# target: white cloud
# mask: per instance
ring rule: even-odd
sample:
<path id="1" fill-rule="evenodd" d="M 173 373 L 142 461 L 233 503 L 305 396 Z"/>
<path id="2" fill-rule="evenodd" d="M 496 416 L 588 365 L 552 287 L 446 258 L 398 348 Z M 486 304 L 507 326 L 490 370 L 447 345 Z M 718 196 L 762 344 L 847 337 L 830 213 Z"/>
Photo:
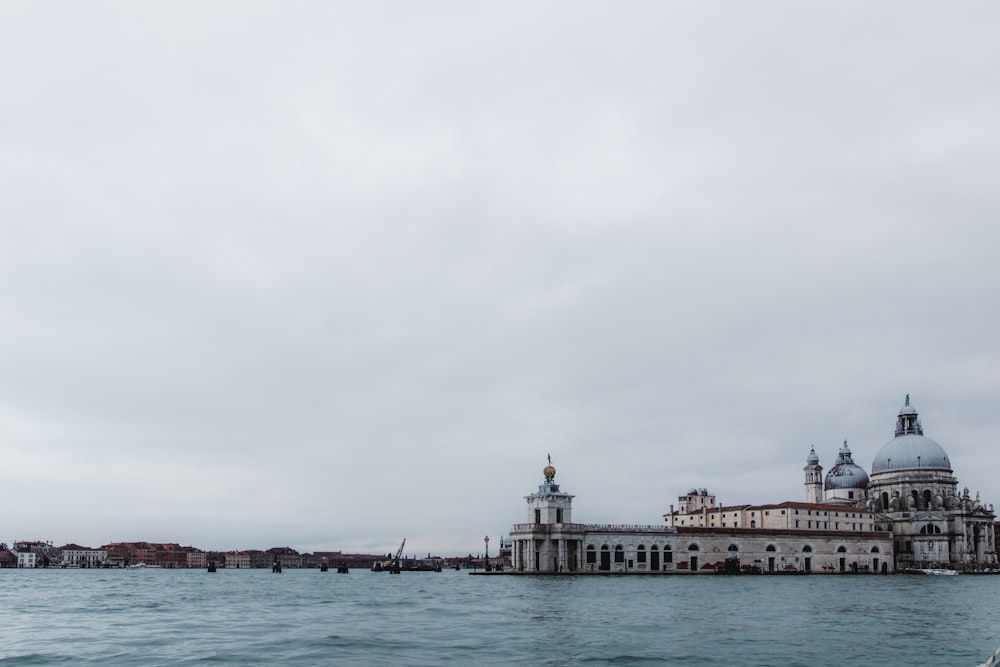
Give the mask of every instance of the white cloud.
<path id="1" fill-rule="evenodd" d="M 845 437 L 864 466 L 888 438 L 904 393 L 911 392 L 928 431 L 950 454 L 960 481 L 992 498 L 989 434 L 995 423 L 996 192 L 991 181 L 998 165 L 995 7 L 971 3 L 963 13 L 929 4 L 698 7 L 684 4 L 344 5 L 282 3 L 61 6 L 57 16 L 25 4 L 0 9 L 0 82 L 10 103 L 0 108 L 0 319 L 0 484 L 10 495 L 32 497 L 31 512 L 0 514 L 2 534 L 90 544 L 122 539 L 160 539 L 216 548 L 289 545 L 389 551 L 405 536 L 416 551 L 477 552 L 483 536 L 518 521 L 550 451 L 582 520 L 653 522 L 689 486 L 706 486 L 730 503 L 800 498 L 801 467 L 811 444 L 828 464 Z"/>

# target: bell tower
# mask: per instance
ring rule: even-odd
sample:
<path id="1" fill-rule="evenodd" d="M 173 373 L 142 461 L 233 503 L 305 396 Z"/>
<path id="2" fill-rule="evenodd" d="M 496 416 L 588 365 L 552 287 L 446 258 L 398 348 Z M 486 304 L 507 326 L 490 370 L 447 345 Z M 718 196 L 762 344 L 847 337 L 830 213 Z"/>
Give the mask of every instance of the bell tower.
<path id="1" fill-rule="evenodd" d="M 815 451 L 814 447 L 811 447 L 810 452 L 807 458 L 806 465 L 803 469 L 805 474 L 805 481 L 806 503 L 819 503 L 823 502 L 823 477 L 822 473 L 823 469 L 819 463 L 819 459 Z"/>

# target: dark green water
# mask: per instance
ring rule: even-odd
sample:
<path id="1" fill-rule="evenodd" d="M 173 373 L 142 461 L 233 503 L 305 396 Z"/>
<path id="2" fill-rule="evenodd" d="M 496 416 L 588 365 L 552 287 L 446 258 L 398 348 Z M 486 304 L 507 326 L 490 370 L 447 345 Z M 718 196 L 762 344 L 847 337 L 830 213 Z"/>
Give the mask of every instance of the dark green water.
<path id="1" fill-rule="evenodd" d="M 805 666 L 878 665 L 951 665 L 972 667 L 985 661 L 1000 643 L 1000 576 L 919 577 L 915 576 L 833 576 L 481 577 L 462 572 L 384 574 L 357 570 L 345 575 L 315 571 L 224 570 L 217 573 L 176 570 L 0 570 L 0 665 L 346 665 L 529 664 L 537 665 L 614 664 Z"/>

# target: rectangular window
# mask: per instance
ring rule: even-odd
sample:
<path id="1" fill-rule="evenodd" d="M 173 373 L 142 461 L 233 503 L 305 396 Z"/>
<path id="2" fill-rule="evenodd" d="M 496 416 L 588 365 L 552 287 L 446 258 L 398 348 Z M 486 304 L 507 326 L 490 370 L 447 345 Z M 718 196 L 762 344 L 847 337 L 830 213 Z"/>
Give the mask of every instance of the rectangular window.
<path id="1" fill-rule="evenodd" d="M 621 549 L 616 549 L 614 556 L 614 561 L 617 563 L 624 563 L 624 551 Z"/>
<path id="2" fill-rule="evenodd" d="M 592 564 L 596 563 L 596 551 L 593 549 L 588 549 L 586 553 L 586 564 Z"/>
<path id="3" fill-rule="evenodd" d="M 641 550 L 637 552 L 637 562 L 640 563 L 646 563 L 646 552 L 643 550 Z"/>
<path id="4" fill-rule="evenodd" d="M 560 523 L 560 525 L 563 521 L 563 511 L 561 508 L 557 508 L 556 511 L 556 523 Z"/>
<path id="5" fill-rule="evenodd" d="M 663 553 L 665 563 L 672 563 L 672 551 L 668 550 Z"/>
<path id="6" fill-rule="evenodd" d="M 541 510 L 539 509 L 535 509 L 534 512 L 534 521 L 537 525 L 541 523 Z"/>

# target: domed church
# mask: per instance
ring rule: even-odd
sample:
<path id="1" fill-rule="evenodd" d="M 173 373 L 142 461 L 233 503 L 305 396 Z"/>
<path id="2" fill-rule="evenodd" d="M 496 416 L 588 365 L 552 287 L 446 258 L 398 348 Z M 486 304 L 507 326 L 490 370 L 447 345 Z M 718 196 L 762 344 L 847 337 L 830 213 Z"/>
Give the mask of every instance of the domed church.
<path id="1" fill-rule="evenodd" d="M 822 469 L 813 449 L 807 459 L 805 484 L 807 501 L 851 505 L 874 512 L 879 529 L 892 533 L 896 569 L 950 567 L 963 570 L 995 566 L 996 560 L 994 525 L 995 517 L 992 505 L 984 506 L 977 493 L 973 500 L 967 487 L 960 494 L 947 452 L 936 442 L 924 434 L 918 413 L 907 396 L 897 418 L 894 437 L 879 449 L 872 464 L 870 478 L 862 468 L 854 463 L 846 441 L 840 451 L 836 462 L 827 475 L 823 486 L 824 498 L 819 501 L 817 488 Z"/>
<path id="2" fill-rule="evenodd" d="M 967 488 L 960 493 L 947 455 L 939 444 L 925 436 L 917 412 L 907 399 L 898 416 L 894 438 L 879 449 L 869 473 L 854 461 L 846 440 L 826 476 L 813 447 L 804 466 L 806 500 L 761 504 L 722 505 L 707 489 L 689 489 L 657 524 L 591 524 L 574 522 L 571 512 L 574 496 L 561 490 L 551 458 L 542 472 L 545 482 L 527 497 L 527 523 L 515 523 L 510 533 L 512 573 L 654 573 L 697 574 L 707 572 L 816 573 L 889 573 L 910 568 L 950 568 L 965 572 L 997 567 L 993 508 L 971 497 Z"/>

